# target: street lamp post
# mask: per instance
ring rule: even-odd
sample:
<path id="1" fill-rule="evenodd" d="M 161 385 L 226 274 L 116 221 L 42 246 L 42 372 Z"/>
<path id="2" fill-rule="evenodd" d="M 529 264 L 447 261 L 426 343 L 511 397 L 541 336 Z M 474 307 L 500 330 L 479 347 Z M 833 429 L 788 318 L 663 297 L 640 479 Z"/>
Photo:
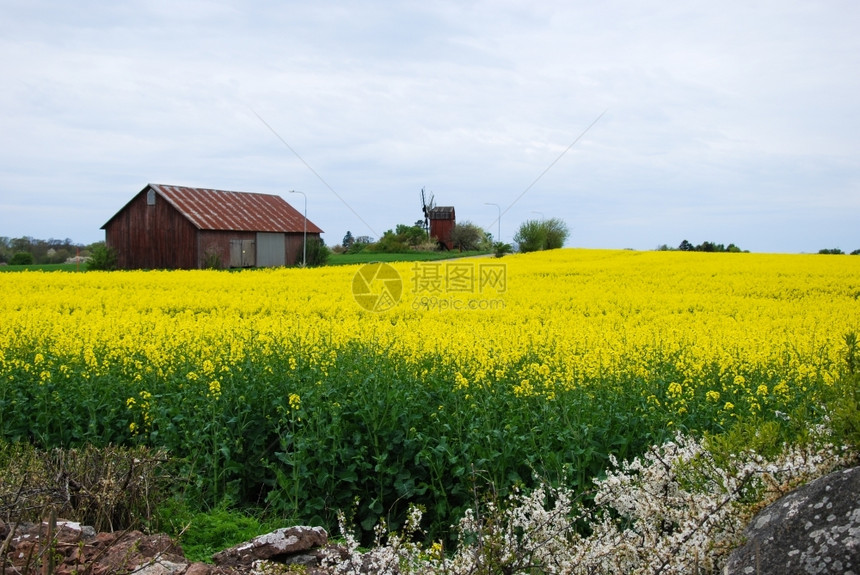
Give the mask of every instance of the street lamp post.
<path id="1" fill-rule="evenodd" d="M 495 203 L 485 203 L 485 205 L 489 205 L 496 206 L 498 211 L 498 220 L 497 218 L 498 226 L 498 235 L 497 242 L 502 242 L 500 228 L 501 213 L 501 209 L 499 205 Z"/>
<path id="2" fill-rule="evenodd" d="M 296 193 L 301 194 L 304 198 L 304 221 L 303 244 L 303 252 L 302 267 L 306 267 L 306 258 L 307 236 L 307 197 L 304 192 L 293 190 L 288 193 Z"/>

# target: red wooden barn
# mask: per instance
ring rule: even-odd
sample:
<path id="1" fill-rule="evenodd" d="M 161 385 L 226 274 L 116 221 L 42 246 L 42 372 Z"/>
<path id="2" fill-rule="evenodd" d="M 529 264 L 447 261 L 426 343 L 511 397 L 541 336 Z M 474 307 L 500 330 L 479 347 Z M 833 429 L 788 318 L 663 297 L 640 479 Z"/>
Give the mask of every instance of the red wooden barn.
<path id="1" fill-rule="evenodd" d="M 301 264 L 305 227 L 308 241 L 320 238 L 322 230 L 279 196 L 274 195 L 149 184 L 102 226 L 106 233 L 106 244 L 117 252 L 117 266 L 122 269 L 156 268 L 161 269 L 192 269 L 215 266 L 222 267 L 268 267 Z"/>
<path id="2" fill-rule="evenodd" d="M 455 211 L 453 206 L 437 206 L 428 210 L 428 217 L 430 225 L 429 234 L 431 238 L 435 238 L 440 245 L 449 250 L 453 248 L 453 244 L 451 240 L 451 232 L 456 222 L 455 217 Z"/>

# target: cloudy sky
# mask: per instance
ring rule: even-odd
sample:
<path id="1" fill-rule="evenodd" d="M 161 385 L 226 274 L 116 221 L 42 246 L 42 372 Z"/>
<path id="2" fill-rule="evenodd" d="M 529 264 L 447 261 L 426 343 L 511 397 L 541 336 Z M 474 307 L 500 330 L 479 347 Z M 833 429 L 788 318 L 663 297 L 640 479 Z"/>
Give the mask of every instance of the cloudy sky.
<path id="1" fill-rule="evenodd" d="M 501 210 L 501 236 L 508 243 L 523 220 L 559 216 L 571 227 L 569 246 L 648 249 L 688 241 L 732 242 L 756 252 L 805 252 L 834 247 L 860 249 L 860 4 L 854 0 L 594 1 L 386 2 L 379 0 L 296 2 L 220 0 L 0 1 L 0 237 L 69 238 L 82 244 L 103 239 L 102 225 L 148 182 L 282 195 L 301 210 L 304 199 L 288 190 L 306 192 L 309 218 L 324 229 L 327 244 L 339 243 L 346 232 L 377 237 L 387 229 L 422 218 L 419 193 L 425 187 L 440 205 L 455 205 L 458 221 L 469 220 L 496 234 Z"/>

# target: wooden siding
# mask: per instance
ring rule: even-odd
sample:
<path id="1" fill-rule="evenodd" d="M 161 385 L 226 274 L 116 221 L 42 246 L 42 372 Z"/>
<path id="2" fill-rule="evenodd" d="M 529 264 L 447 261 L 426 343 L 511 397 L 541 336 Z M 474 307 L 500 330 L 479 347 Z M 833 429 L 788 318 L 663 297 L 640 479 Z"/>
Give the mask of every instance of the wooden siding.
<path id="1" fill-rule="evenodd" d="M 118 257 L 117 266 L 122 269 L 162 269 L 195 268 L 199 259 L 196 237 L 196 229 L 188 220 L 167 202 L 156 196 L 154 205 L 148 205 L 146 192 L 142 191 L 119 213 L 106 226 L 106 244 L 115 249 Z"/>
<path id="2" fill-rule="evenodd" d="M 432 219 L 430 222 L 430 228 L 429 235 L 441 244 L 443 244 L 447 250 L 453 249 L 453 245 L 450 238 L 452 230 L 455 224 L 454 219 Z"/>

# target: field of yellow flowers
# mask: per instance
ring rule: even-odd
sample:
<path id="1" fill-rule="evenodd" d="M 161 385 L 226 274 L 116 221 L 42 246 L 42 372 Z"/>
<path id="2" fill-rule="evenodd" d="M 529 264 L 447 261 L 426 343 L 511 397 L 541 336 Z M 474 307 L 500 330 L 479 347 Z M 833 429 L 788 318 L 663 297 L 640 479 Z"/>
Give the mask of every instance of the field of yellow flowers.
<path id="1" fill-rule="evenodd" d="M 240 271 L 161 271 L 62 273 L 30 272 L 0 274 L 0 438 L 46 446 L 142 444 L 166 448 L 200 502 L 264 503 L 293 519 L 330 525 L 337 509 L 351 509 L 366 530 L 385 515 L 395 528 L 409 503 L 423 504 L 441 530 L 469 503 L 474 485 L 505 490 L 539 475 L 582 487 L 605 469 L 609 456 L 631 457 L 680 429 L 695 434 L 722 432 L 742 417 L 778 422 L 817 421 L 820 394 L 845 371 L 845 334 L 860 331 L 860 258 L 844 256 L 564 250 L 508 257 L 370 266 Z"/>

